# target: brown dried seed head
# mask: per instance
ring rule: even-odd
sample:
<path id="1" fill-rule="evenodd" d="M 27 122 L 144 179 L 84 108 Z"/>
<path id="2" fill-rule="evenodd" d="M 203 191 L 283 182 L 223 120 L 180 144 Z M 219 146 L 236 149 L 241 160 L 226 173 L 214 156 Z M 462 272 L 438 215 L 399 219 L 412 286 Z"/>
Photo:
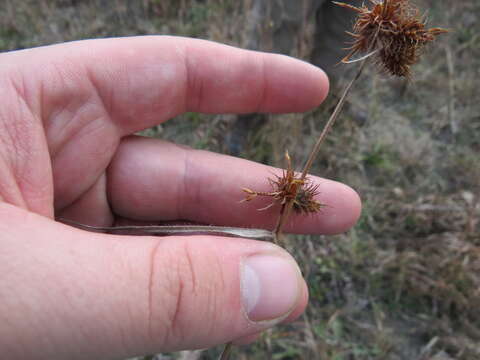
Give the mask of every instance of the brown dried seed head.
<path id="1" fill-rule="evenodd" d="M 425 19 L 421 17 L 418 9 L 407 0 L 389 0 L 379 1 L 369 0 L 373 5 L 371 9 L 366 6 L 356 7 L 345 3 L 333 2 L 338 5 L 356 11 L 358 15 L 352 33 L 348 33 L 354 37 L 354 43 L 350 48 L 350 53 L 341 61 L 346 62 L 357 53 L 376 50 L 376 59 L 383 69 L 392 75 L 407 77 L 411 76 L 410 66 L 418 61 L 422 48 L 428 43 L 433 41 L 437 35 L 448 32 L 448 30 L 440 28 L 426 29 Z"/>
<path id="2" fill-rule="evenodd" d="M 324 205 L 314 199 L 318 193 L 318 185 L 309 184 L 308 180 L 306 184 L 305 184 L 299 189 L 293 202 L 293 210 L 298 213 L 304 213 L 308 214 L 315 213 L 321 210 Z"/>
<path id="3" fill-rule="evenodd" d="M 314 199 L 318 192 L 318 185 L 313 185 L 308 179 L 302 179 L 301 176 L 296 174 L 292 168 L 290 158 L 286 153 L 287 169 L 283 171 L 282 176 L 274 176 L 276 177 L 267 179 L 272 187 L 272 192 L 258 192 L 245 188 L 242 189 L 247 195 L 244 201 L 249 201 L 258 196 L 272 197 L 272 203 L 259 210 L 265 210 L 276 204 L 284 205 L 291 200 L 293 201 L 293 210 L 298 213 L 314 213 L 319 211 L 323 206 L 322 204 Z"/>

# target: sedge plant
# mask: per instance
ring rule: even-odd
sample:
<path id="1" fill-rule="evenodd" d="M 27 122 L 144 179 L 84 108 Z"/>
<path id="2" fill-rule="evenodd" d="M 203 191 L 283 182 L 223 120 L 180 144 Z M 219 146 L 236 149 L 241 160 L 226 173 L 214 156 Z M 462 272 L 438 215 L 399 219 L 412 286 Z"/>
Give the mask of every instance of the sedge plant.
<path id="1" fill-rule="evenodd" d="M 271 198 L 271 204 L 259 210 L 264 210 L 275 206 L 279 207 L 276 224 L 273 233 L 273 238 L 276 243 L 280 242 L 284 227 L 292 211 L 300 216 L 319 212 L 324 205 L 315 199 L 318 194 L 317 185 L 313 184 L 308 175 L 324 141 L 338 117 L 354 84 L 360 77 L 367 63 L 372 61 L 379 71 L 390 76 L 402 77 L 412 81 L 412 73 L 411 66 L 418 62 L 425 46 L 435 40 L 436 36 L 449 31 L 442 28 L 427 28 L 425 16 L 421 14 L 420 10 L 408 0 L 368 0 L 369 4 L 363 4 L 359 8 L 347 3 L 334 1 L 335 4 L 349 10 L 356 12 L 357 16 L 352 31 L 347 33 L 352 36 L 353 41 L 348 53 L 340 62 L 348 64 L 358 63 L 358 68 L 355 74 L 345 88 L 338 102 L 311 151 L 301 173 L 296 173 L 292 167 L 292 161 L 287 151 L 285 156 L 287 165 L 281 176 L 267 179 L 272 189 L 268 192 L 261 192 L 246 188 L 241 189 L 246 193 L 245 201 L 251 201 L 258 197 L 267 197 Z M 232 344 L 228 343 L 219 359 L 226 360 L 230 356 Z"/>

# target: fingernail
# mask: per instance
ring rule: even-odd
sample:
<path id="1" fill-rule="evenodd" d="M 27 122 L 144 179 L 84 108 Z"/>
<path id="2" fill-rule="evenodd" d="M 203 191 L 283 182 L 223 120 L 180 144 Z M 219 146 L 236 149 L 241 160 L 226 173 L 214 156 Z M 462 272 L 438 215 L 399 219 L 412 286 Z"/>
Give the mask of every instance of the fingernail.
<path id="1" fill-rule="evenodd" d="M 249 319 L 256 322 L 261 321 L 278 319 L 286 316 L 292 311 L 298 300 L 301 293 L 301 274 L 299 269 L 294 261 L 286 257 L 271 255 L 260 254 L 251 256 L 244 260 L 241 273 L 242 278 L 241 285 L 242 297 L 244 308 Z"/>

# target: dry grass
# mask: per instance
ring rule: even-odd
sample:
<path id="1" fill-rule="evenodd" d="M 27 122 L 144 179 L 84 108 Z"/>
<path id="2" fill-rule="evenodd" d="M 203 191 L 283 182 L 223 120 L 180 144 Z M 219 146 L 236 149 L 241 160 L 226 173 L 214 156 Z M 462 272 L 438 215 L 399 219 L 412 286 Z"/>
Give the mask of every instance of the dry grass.
<path id="1" fill-rule="evenodd" d="M 473 0 L 456 1 L 418 0 L 420 8 L 428 8 L 432 24 L 448 27 L 453 31 L 435 47 L 428 48 L 422 62 L 413 68 L 414 81 L 410 84 L 376 75 L 370 68 L 355 89 L 344 113 L 325 144 L 312 173 L 346 182 L 361 194 L 364 204 L 363 215 L 358 225 L 347 234 L 330 237 L 290 236 L 287 246 L 300 262 L 310 287 L 311 303 L 305 315 L 295 323 L 268 331 L 257 344 L 236 350 L 237 359 L 286 359 L 359 360 L 370 359 L 471 360 L 480 359 L 480 235 L 480 116 L 480 93 L 478 89 L 480 61 L 480 2 Z M 4 0 L 0 6 L 0 49 L 7 50 L 83 38 L 142 34 L 163 33 L 194 36 L 235 44 L 245 43 L 242 27 L 245 21 L 242 8 L 252 2 L 211 0 L 113 1 L 24 1 Z M 259 161 L 280 165 L 286 148 L 299 167 L 335 103 L 336 91 L 354 69 L 346 68 L 346 75 L 335 80 L 332 95 L 321 108 L 303 115 L 257 117 L 247 123 L 256 125 L 254 129 L 242 127 L 232 115 L 207 116 L 188 114 L 149 131 L 152 135 L 215 151 L 234 154 Z M 198 356 L 203 359 L 214 359 L 219 350 L 214 348 Z M 302 54 L 308 60 L 312 42 L 306 39 Z M 163 354 L 162 359 L 178 358 L 178 354 Z"/>

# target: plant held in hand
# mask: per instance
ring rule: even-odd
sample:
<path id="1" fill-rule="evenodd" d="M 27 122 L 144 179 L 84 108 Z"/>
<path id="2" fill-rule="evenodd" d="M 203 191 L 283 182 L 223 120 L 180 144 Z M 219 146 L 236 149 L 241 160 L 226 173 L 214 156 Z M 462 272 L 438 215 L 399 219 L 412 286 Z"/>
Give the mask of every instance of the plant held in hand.
<path id="1" fill-rule="evenodd" d="M 409 0 L 368 0 L 371 4 L 370 8 L 364 4 L 360 7 L 341 2 L 333 2 L 338 5 L 358 13 L 352 32 L 348 32 L 354 39 L 349 53 L 342 59 L 342 63 L 349 63 L 360 62 L 359 68 L 353 78 L 345 88 L 341 97 L 309 155 L 301 174 L 296 174 L 292 168 L 290 157 L 286 154 L 287 168 L 282 175 L 268 180 L 272 188 L 272 192 L 259 192 L 246 188 L 242 188 L 247 194 L 245 201 L 250 201 L 259 196 L 272 197 L 272 203 L 261 210 L 280 205 L 277 223 L 273 233 L 273 240 L 278 243 L 281 236 L 283 227 L 289 217 L 291 210 L 299 214 L 309 214 L 319 212 L 324 205 L 314 199 L 319 190 L 308 179 L 308 174 L 319 151 L 320 147 L 339 115 L 354 83 L 361 75 L 368 60 L 372 58 L 382 71 L 393 76 L 403 77 L 410 80 L 412 76 L 411 66 L 418 62 L 422 49 L 439 35 L 449 31 L 442 28 L 435 28 L 427 29 L 424 17 L 420 12 Z M 228 343 L 220 358 L 224 360 L 229 358 L 232 343 Z M 351 60 L 353 56 L 366 53 L 356 60 Z"/>
<path id="2" fill-rule="evenodd" d="M 312 186 L 308 180 L 307 176 L 323 142 L 338 116 L 354 83 L 360 76 L 368 59 L 373 58 L 383 71 L 391 75 L 411 79 L 411 66 L 417 62 L 424 46 L 433 41 L 437 35 L 448 32 L 448 30 L 440 28 L 426 29 L 425 17 L 420 15 L 420 11 L 408 0 L 386 0 L 382 1 L 370 0 L 371 7 L 364 5 L 358 7 L 342 2 L 333 2 L 338 5 L 356 11 L 358 15 L 352 32 L 348 32 L 354 39 L 353 45 L 349 48 L 350 52 L 342 59 L 343 63 L 361 62 L 356 74 L 346 87 L 341 97 L 312 150 L 300 175 L 296 175 L 291 166 L 291 161 L 287 153 L 287 161 L 288 167 L 282 177 L 269 181 L 273 188 L 273 192 L 258 192 L 246 188 L 242 190 L 247 193 L 246 202 L 258 196 L 272 196 L 273 202 L 268 208 L 276 204 L 281 204 L 277 224 L 274 230 L 274 239 L 278 242 L 283 226 L 287 220 L 291 209 L 301 213 L 314 213 L 320 211 L 322 205 L 313 198 L 318 194 L 317 186 Z M 353 56 L 361 53 L 368 53 L 358 60 L 350 60 Z M 298 205 L 307 203 L 310 205 Z"/>

